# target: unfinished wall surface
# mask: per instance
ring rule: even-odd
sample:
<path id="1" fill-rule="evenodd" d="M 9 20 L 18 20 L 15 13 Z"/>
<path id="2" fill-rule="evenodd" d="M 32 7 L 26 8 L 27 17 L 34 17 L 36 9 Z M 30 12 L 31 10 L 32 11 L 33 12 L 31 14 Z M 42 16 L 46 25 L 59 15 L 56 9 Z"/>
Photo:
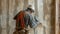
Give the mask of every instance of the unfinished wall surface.
<path id="1" fill-rule="evenodd" d="M 42 5 L 39 5 L 39 3 L 35 4 L 36 2 L 38 2 L 39 0 L 27 0 L 25 1 L 25 0 L 0 0 L 0 34 L 13 34 L 14 31 L 15 30 L 15 26 L 16 24 L 15 24 L 16 23 L 15 20 L 13 20 L 13 18 L 21 10 L 25 9 L 28 4 L 31 4 L 32 5 L 32 7 L 34 10 L 37 10 L 36 12 L 38 12 L 36 13 L 39 16 L 37 13 L 39 12 L 42 12 L 42 11 L 40 11 L 41 9 L 40 8 L 43 8 L 43 7 L 41 7 Z M 43 31 L 43 27 L 38 26 L 35 30 L 37 31 L 35 32 L 36 34 L 42 34 Z M 30 31 L 29 31 L 30 33 L 29 34 L 34 34 L 34 29 L 30 29 Z M 38 5 L 40 8 L 38 8 Z M 40 9 L 39 11 L 37 9 Z M 42 4 L 43 2 L 40 3 Z M 40 17 L 43 18 L 43 17 Z M 35 5 L 37 5 L 35 6 Z M 41 15 L 42 16 L 42 14 Z M 42 0 L 41 0 L 42 1 Z M 37 8 L 36 8 L 37 7 Z M 39 29 L 39 30 L 38 30 Z"/>
<path id="2" fill-rule="evenodd" d="M 46 30 L 46 34 L 55 34 L 55 33 L 56 29 L 55 31 L 56 21 L 56 3 L 55 5 L 56 1 L 57 0 L 44 0 L 44 10 L 45 22 Z"/>
<path id="3" fill-rule="evenodd" d="M 59 22 L 60 24 L 60 17 L 59 19 L 60 14 L 59 16 L 60 12 L 60 1 L 59 3 L 60 0 L 56 0 L 56 34 L 60 34 L 59 31 L 60 33 L 60 29 L 59 26 L 60 28 Z"/>
<path id="4" fill-rule="evenodd" d="M 60 0 L 59 1 L 59 19 L 58 17 L 59 21 L 59 34 L 60 34 Z"/>
<path id="5" fill-rule="evenodd" d="M 13 34 L 13 33 L 15 29 L 15 20 L 14 22 L 13 18 L 19 11 L 23 9 L 23 2 L 25 1 L 21 0 L 0 0 L 0 34 Z"/>
<path id="6" fill-rule="evenodd" d="M 37 28 L 33 29 L 30 28 L 29 34 L 55 34 L 55 0 L 53 1 L 52 0 L 27 0 L 25 1 L 25 0 L 0 0 L 0 34 L 13 34 L 14 31 L 15 30 L 15 26 L 16 24 L 15 24 L 16 23 L 15 20 L 13 20 L 13 18 L 19 11 L 25 9 L 27 5 L 31 4 L 33 9 L 35 10 L 35 14 L 36 14 L 36 16 L 38 16 L 39 18 L 40 23 L 42 23 L 42 25 L 38 25 Z M 45 9 L 43 10 L 43 8 Z M 44 12 L 43 12 L 44 11 Z M 54 17 L 54 18 L 53 17 Z M 53 32 L 52 32 L 53 31 Z"/>

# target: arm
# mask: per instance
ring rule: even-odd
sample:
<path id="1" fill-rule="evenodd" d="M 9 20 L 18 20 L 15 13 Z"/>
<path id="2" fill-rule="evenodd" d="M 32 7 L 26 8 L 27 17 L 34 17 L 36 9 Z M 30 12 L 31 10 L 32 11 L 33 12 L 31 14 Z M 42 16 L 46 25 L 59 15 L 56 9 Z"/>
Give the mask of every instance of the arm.
<path id="1" fill-rule="evenodd" d="M 32 15 L 29 15 L 29 24 L 31 28 L 33 28 L 37 27 L 38 23 L 39 23 L 37 17 L 33 17 Z"/>

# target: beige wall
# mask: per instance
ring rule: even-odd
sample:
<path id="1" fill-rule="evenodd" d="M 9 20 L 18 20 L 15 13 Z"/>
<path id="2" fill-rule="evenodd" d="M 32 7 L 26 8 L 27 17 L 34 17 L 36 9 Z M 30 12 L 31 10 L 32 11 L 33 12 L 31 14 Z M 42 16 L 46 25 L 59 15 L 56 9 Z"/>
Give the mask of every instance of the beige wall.
<path id="1" fill-rule="evenodd" d="M 59 13 L 60 15 L 59 6 L 59 0 L 56 0 L 56 34 L 60 34 L 59 31 Z"/>
<path id="2" fill-rule="evenodd" d="M 25 2 L 24 0 L 0 0 L 0 34 L 13 34 L 13 32 L 15 30 L 15 20 L 13 20 L 13 18 L 20 10 L 25 9 L 27 5 L 31 4 L 33 9 L 35 10 L 36 15 L 39 17 L 40 23 L 42 23 L 42 25 L 39 25 L 37 28 L 35 28 L 35 34 L 52 34 L 53 33 L 54 34 L 55 30 L 52 30 L 52 29 L 55 29 L 55 20 L 54 19 L 55 19 L 55 17 L 54 18 L 50 16 L 55 16 L 55 3 L 52 0 L 26 0 Z M 34 34 L 34 29 L 30 29 L 30 33 L 29 34 Z M 52 9 L 54 12 L 53 12 L 54 14 L 51 14 L 52 13 Z M 53 23 L 54 25 L 51 25 Z M 52 4 L 52 3 L 54 3 Z M 43 11 L 45 11 L 43 12 Z M 52 27 L 52 26 L 54 26 Z M 52 32 L 52 31 L 54 31 Z M 53 6 L 54 6 L 54 7 Z M 52 19 L 51 19 L 52 18 Z M 54 20 L 54 21 L 53 20 Z M 57 26 L 56 26 L 57 27 Z M 54 27 L 54 28 L 53 27 Z M 57 29 L 56 29 L 57 30 Z M 58 32 L 58 31 L 57 32 Z"/>
<path id="3" fill-rule="evenodd" d="M 0 2 L 0 24 L 1 24 L 0 26 L 1 28 L 0 28 L 1 34 L 13 34 L 14 31 L 15 29 L 15 21 L 13 20 L 13 17 L 21 10 L 27 7 L 26 7 L 28 4 L 31 3 L 32 6 L 35 7 L 34 5 L 35 5 L 34 3 L 35 3 L 34 0 L 30 0 L 28 1 L 28 0 L 24 1 L 24 0 L 0 0 L 1 2 Z M 34 29 L 29 29 L 33 31 L 30 31 L 31 33 L 30 34 L 33 34 L 34 33 Z M 35 30 L 40 31 L 38 30 L 40 27 Z M 36 7 L 39 5 L 37 4 Z M 36 8 L 37 10 L 38 8 Z M 35 11 L 38 12 L 38 11 Z M 28 2 L 30 2 L 28 3 Z M 43 8 L 41 7 L 41 8 Z M 40 8 L 39 8 L 40 9 Z M 1 30 L 2 29 L 2 30 Z M 42 30 L 41 30 L 42 31 Z M 38 34 L 38 33 L 37 34 Z"/>

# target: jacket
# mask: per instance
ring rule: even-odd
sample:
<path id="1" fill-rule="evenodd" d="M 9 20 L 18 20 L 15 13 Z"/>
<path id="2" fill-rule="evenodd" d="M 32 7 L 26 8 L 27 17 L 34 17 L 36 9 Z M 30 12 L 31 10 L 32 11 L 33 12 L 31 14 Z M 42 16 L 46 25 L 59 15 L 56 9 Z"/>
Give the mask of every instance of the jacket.
<path id="1" fill-rule="evenodd" d="M 33 17 L 31 14 L 27 14 L 26 16 L 25 14 L 25 24 L 27 28 L 28 26 L 28 25 L 32 28 L 36 28 L 39 23 L 39 22 L 36 16 Z"/>

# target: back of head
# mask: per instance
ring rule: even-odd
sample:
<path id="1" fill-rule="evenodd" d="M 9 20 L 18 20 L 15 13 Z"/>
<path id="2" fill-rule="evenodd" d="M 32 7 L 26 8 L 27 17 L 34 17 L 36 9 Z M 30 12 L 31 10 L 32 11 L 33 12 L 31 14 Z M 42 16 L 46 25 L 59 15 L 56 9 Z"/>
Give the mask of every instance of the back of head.
<path id="1" fill-rule="evenodd" d="M 25 11 L 29 12 L 28 11 L 34 12 L 34 10 L 33 9 L 28 7 Z"/>

